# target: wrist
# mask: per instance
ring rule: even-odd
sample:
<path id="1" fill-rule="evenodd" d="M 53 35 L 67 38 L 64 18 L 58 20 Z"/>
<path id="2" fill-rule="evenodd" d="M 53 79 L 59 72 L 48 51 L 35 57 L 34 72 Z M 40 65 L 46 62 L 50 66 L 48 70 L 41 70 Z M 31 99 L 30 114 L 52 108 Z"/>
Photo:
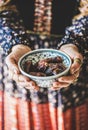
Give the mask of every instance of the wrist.
<path id="1" fill-rule="evenodd" d="M 11 51 L 20 50 L 18 49 L 23 50 L 27 52 L 32 50 L 31 49 L 31 48 L 25 45 L 21 44 L 20 45 L 16 45 L 12 47 Z"/>
<path id="2" fill-rule="evenodd" d="M 68 48 L 72 47 L 70 48 L 75 48 L 77 51 L 83 55 L 85 54 L 85 51 L 82 45 L 78 43 L 62 43 L 58 44 L 58 49 L 63 50 L 63 47 L 65 51 L 66 50 L 68 46 Z"/>
<path id="3" fill-rule="evenodd" d="M 73 49 L 77 51 L 78 51 L 78 47 L 76 45 L 72 44 L 65 44 L 64 46 L 64 44 L 60 47 L 60 51 L 61 49 L 62 51 L 68 49 Z"/>

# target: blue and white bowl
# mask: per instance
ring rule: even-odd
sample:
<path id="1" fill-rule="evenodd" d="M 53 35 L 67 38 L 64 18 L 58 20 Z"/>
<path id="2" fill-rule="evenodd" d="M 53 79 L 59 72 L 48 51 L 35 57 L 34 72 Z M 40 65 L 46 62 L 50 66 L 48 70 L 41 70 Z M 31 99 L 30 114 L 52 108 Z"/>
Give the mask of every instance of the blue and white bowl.
<path id="1" fill-rule="evenodd" d="M 52 87 L 53 82 L 55 81 L 60 77 L 67 74 L 69 71 L 71 64 L 71 60 L 69 56 L 63 52 L 58 50 L 52 49 L 38 49 L 27 53 L 20 58 L 18 62 L 18 65 L 20 70 L 22 74 L 28 77 L 37 83 L 38 86 L 41 87 L 45 88 Z M 66 69 L 62 72 L 56 75 L 43 77 L 35 76 L 29 74 L 24 71 L 24 63 L 29 60 L 33 61 L 32 62 L 32 64 L 34 64 L 40 60 L 53 57 L 57 57 L 55 56 L 59 56 L 63 59 L 63 63 L 66 67 Z"/>

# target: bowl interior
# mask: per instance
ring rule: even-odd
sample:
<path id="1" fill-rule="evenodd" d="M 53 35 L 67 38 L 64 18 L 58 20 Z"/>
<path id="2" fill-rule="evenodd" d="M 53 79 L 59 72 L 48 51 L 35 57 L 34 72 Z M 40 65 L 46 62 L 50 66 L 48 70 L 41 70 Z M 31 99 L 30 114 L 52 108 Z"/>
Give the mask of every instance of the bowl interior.
<path id="1" fill-rule="evenodd" d="M 20 70 L 22 74 L 23 74 L 29 77 L 29 78 L 40 79 L 51 79 L 59 77 L 63 75 L 67 74 L 68 70 L 69 71 L 71 64 L 71 60 L 69 56 L 63 52 L 59 51 L 60 50 L 50 49 L 38 49 L 27 53 L 20 58 L 18 64 Z M 26 61 L 31 60 L 32 62 L 32 64 L 34 64 L 40 60 L 48 58 L 52 58 L 53 56 L 53 58 L 57 56 L 60 56 L 63 60 L 63 64 L 65 65 L 66 69 L 62 72 L 56 75 L 51 76 L 43 77 L 34 76 L 29 74 L 24 71 L 24 65 Z"/>

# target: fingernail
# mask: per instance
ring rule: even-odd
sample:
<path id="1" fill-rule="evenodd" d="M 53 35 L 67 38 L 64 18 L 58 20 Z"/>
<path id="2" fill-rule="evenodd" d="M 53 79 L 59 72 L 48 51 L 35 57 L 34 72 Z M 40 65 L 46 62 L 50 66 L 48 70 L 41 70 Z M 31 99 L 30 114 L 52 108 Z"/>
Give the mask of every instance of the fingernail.
<path id="1" fill-rule="evenodd" d="M 55 90 L 55 87 L 52 87 L 51 90 Z"/>
<path id="2" fill-rule="evenodd" d="M 25 81 L 29 81 L 31 80 L 27 78 L 26 80 L 25 78 Z"/>
<path id="3" fill-rule="evenodd" d="M 33 86 L 33 87 L 35 91 L 39 91 L 39 87 L 35 86 Z"/>
<path id="4" fill-rule="evenodd" d="M 72 68 L 71 73 L 74 74 L 75 69 L 73 69 Z"/>
<path id="5" fill-rule="evenodd" d="M 14 68 L 14 73 L 17 74 L 19 73 L 19 71 L 15 69 Z"/>
<path id="6" fill-rule="evenodd" d="M 37 86 L 34 87 L 38 90 L 39 90 L 39 87 Z"/>
<path id="7" fill-rule="evenodd" d="M 17 70 L 14 69 L 14 73 L 17 73 Z"/>
<path id="8" fill-rule="evenodd" d="M 53 87 L 52 90 L 58 90 L 60 88 L 58 87 Z"/>
<path id="9" fill-rule="evenodd" d="M 59 78 L 58 81 L 64 81 L 64 79 L 63 78 Z"/>
<path id="10" fill-rule="evenodd" d="M 37 91 L 41 90 L 39 88 L 35 88 L 36 92 Z"/>

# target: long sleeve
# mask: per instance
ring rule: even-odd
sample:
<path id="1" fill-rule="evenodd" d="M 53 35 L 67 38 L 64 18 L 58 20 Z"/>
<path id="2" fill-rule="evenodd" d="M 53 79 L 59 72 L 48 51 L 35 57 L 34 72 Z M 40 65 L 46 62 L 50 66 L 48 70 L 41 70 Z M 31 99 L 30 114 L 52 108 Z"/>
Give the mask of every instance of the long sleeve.
<path id="1" fill-rule="evenodd" d="M 29 42 L 26 32 L 26 30 L 23 23 L 22 19 L 20 17 L 19 13 L 16 11 L 9 10 L 5 10 L 1 12 L 0 13 L 0 45 L 3 49 L 6 54 L 7 54 L 9 53 L 11 48 L 13 48 L 11 47 L 18 44 L 22 44 L 27 45 L 29 46 Z"/>
<path id="2" fill-rule="evenodd" d="M 58 44 L 59 49 L 62 45 L 67 44 L 74 44 L 78 46 L 80 50 L 88 50 L 88 16 L 85 16 L 80 19 L 75 21 L 73 21 L 72 26 L 66 28 L 65 33 L 65 35 L 62 39 L 60 43 L 61 44 Z"/>

